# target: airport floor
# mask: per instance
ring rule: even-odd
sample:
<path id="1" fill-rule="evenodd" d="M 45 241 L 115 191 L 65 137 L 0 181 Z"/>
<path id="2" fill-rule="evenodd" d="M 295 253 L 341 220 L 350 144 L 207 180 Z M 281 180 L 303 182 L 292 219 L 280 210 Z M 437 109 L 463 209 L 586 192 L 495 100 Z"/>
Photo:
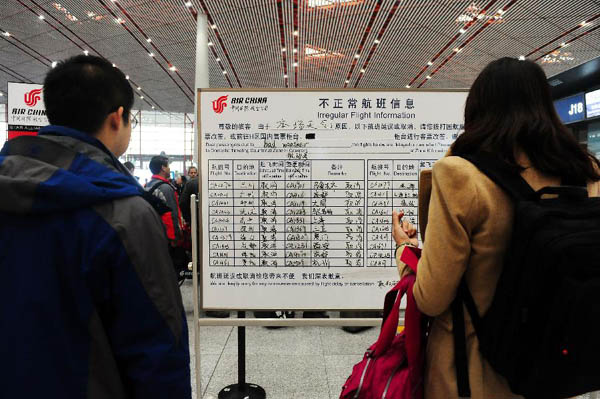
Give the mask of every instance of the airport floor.
<path id="1" fill-rule="evenodd" d="M 338 399 L 343 384 L 350 373 L 353 365 L 361 359 L 365 351 L 377 338 L 379 328 L 372 328 L 357 334 L 351 334 L 334 327 L 299 327 L 275 329 L 267 329 L 263 327 L 246 327 L 246 382 L 258 384 L 265 389 L 268 399 Z M 191 360 L 193 399 L 217 399 L 219 391 L 226 386 L 237 382 L 237 327 L 202 327 L 200 331 L 202 396 L 196 395 L 195 376 L 196 361 L 194 352 L 193 309 L 192 284 L 187 280 L 181 289 L 188 322 Z M 578 399 L 600 399 L 600 391 L 576 397 Z M 339 316 L 334 312 L 332 316 Z"/>

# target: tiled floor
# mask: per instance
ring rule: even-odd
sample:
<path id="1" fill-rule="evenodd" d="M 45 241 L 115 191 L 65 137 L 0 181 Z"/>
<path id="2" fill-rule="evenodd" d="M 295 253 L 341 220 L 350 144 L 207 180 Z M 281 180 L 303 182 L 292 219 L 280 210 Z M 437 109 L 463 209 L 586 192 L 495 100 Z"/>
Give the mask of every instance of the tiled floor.
<path id="1" fill-rule="evenodd" d="M 377 338 L 378 329 L 373 328 L 358 334 L 350 334 L 333 327 L 300 327 L 276 329 L 268 329 L 260 327 L 247 327 L 246 332 L 246 382 L 256 383 L 264 388 L 269 399 L 323 399 L 338 398 L 343 384 L 350 373 L 354 364 L 360 361 L 365 351 Z M 204 399 L 216 399 L 220 390 L 226 386 L 237 382 L 237 327 L 202 327 L 200 333 L 202 391 Z M 190 353 L 192 357 L 192 386 L 195 398 L 197 398 L 194 376 L 196 364 L 193 348 L 193 308 L 191 284 L 187 281 L 181 289 L 187 314 L 190 333 Z"/>

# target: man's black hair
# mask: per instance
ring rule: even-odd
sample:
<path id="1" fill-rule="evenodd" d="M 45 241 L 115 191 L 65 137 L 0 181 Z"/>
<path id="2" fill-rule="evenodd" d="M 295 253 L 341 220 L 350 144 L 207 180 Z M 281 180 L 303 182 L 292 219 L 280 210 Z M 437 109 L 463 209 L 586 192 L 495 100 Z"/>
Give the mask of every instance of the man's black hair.
<path id="1" fill-rule="evenodd" d="M 45 105 L 48 119 L 51 124 L 69 127 L 90 134 L 95 134 L 101 127 L 104 121 L 109 114 L 117 110 L 121 105 L 124 109 L 123 118 L 125 124 L 129 124 L 129 116 L 134 100 L 133 90 L 125 76 L 121 71 L 106 60 L 95 56 L 80 55 L 68 59 L 60 63 L 46 75 L 43 92 Z"/>
<path id="2" fill-rule="evenodd" d="M 133 163 L 129 161 L 127 161 L 123 164 L 132 174 L 135 169 L 135 167 Z"/>
<path id="3" fill-rule="evenodd" d="M 155 156 L 151 158 L 150 164 L 149 166 L 152 173 L 156 175 L 157 174 L 161 171 L 163 166 L 168 166 L 169 162 L 168 158 L 164 156 Z"/>

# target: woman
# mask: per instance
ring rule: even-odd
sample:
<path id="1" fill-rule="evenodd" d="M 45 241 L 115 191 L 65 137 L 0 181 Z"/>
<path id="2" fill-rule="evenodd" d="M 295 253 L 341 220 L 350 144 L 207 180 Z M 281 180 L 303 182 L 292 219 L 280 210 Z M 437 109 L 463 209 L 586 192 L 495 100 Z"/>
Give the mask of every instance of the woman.
<path id="1" fill-rule="evenodd" d="M 451 305 L 462 277 L 466 276 L 467 284 L 480 314 L 484 314 L 490 306 L 502 268 L 504 252 L 510 238 L 513 215 L 513 205 L 507 194 L 469 162 L 462 158 L 449 155 L 436 163 L 433 169 L 431 196 L 423 251 L 413 292 L 417 305 L 422 312 L 433 317 L 426 354 L 425 395 L 427 399 L 458 398 L 453 345 Z M 467 155 L 485 151 L 494 153 L 516 169 L 535 191 L 546 186 L 560 185 L 561 180 L 577 178 L 587 180 L 589 196 L 600 196 L 599 161 L 581 148 L 576 139 L 560 121 L 554 109 L 545 74 L 536 63 L 508 58 L 502 58 L 491 63 L 483 70 L 472 85 L 465 105 L 465 130 L 452 145 L 450 155 Z M 479 352 L 478 343 L 470 319 L 466 315 L 467 355 L 472 398 L 488 399 L 515 398 L 504 378 L 495 372 Z M 417 244 L 416 231 L 410 223 L 401 220 L 402 214 L 394 213 L 394 239 L 400 247 Z M 399 270 L 401 274 L 409 272 L 399 260 Z M 401 255 L 403 247 L 396 252 Z"/>

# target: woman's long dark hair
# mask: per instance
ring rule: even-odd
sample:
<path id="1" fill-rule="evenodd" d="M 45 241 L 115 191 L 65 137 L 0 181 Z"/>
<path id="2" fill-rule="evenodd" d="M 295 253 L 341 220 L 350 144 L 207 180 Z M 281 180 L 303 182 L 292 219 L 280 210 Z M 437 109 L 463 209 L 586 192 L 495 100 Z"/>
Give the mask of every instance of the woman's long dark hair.
<path id="1" fill-rule="evenodd" d="M 600 173 L 594 168 L 594 164 L 600 167 L 600 162 L 580 146 L 577 140 L 561 122 L 554 108 L 544 70 L 534 62 L 505 57 L 489 63 L 479 75 L 471 87 L 466 101 L 465 112 L 465 130 L 452 145 L 452 154 L 456 155 L 476 153 L 482 151 L 494 153 L 518 170 L 522 170 L 515 160 L 516 151 L 520 149 L 528 156 L 534 168 L 547 175 L 561 177 L 563 181 L 600 180 Z"/>

